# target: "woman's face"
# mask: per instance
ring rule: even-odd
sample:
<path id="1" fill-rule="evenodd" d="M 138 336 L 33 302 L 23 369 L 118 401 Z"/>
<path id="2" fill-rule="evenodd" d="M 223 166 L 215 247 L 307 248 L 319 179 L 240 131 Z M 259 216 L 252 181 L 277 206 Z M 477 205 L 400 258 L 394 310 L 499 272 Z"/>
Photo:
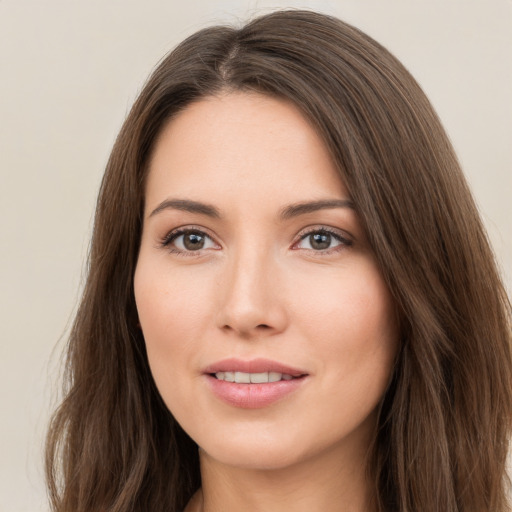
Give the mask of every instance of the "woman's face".
<path id="1" fill-rule="evenodd" d="M 350 198 L 335 169 L 324 144 L 298 110 L 288 102 L 252 93 L 232 93 L 195 102 L 167 124 L 157 141 L 148 175 L 142 240 L 135 276 L 135 296 L 151 369 L 160 394 L 177 421 L 211 459 L 235 466 L 258 468 L 281 468 L 325 454 L 340 456 L 367 450 L 375 420 L 375 411 L 389 381 L 396 350 L 398 334 L 394 307 Z"/>

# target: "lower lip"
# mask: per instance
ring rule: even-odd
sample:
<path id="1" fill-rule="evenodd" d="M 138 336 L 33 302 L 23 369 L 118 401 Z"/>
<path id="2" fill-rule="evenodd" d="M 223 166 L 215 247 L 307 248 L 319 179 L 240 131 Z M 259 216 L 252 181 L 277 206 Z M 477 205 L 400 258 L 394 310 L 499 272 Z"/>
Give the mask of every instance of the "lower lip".
<path id="1" fill-rule="evenodd" d="M 254 409 L 266 407 L 278 401 L 298 389 L 305 380 L 305 376 L 288 380 L 282 380 L 277 382 L 256 384 L 242 384 L 220 380 L 210 375 L 206 375 L 210 387 L 214 394 L 223 401 L 228 404 L 235 407 L 247 409 Z"/>

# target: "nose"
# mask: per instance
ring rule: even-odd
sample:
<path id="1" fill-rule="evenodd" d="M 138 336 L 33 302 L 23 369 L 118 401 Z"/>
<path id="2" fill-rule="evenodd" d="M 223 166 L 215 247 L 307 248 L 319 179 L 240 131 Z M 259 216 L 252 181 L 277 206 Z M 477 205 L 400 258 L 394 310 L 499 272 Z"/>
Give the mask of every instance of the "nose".
<path id="1" fill-rule="evenodd" d="M 232 332 L 243 338 L 249 339 L 270 336 L 285 331 L 288 321 L 288 317 L 285 302 L 285 293 L 283 279 L 277 263 L 270 254 L 257 249 L 245 251 L 228 263 L 220 289 L 221 304 L 218 320 L 219 327 L 226 332 Z"/>

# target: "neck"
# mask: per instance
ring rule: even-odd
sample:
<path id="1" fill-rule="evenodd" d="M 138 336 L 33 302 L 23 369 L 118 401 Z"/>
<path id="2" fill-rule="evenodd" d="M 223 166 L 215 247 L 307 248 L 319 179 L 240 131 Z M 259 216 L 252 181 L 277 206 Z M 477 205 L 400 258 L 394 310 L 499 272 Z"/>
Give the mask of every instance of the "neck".
<path id="1" fill-rule="evenodd" d="M 185 512 L 229 512 L 243 510 L 247 512 L 309 512 L 313 510 L 321 510 L 325 512 L 368 512 L 370 489 L 365 472 L 364 457 L 345 457 L 340 464 L 340 454 L 338 450 L 330 450 L 329 452 L 284 468 L 274 469 L 256 469 L 235 467 L 223 464 L 200 451 L 202 487 L 190 502 Z"/>

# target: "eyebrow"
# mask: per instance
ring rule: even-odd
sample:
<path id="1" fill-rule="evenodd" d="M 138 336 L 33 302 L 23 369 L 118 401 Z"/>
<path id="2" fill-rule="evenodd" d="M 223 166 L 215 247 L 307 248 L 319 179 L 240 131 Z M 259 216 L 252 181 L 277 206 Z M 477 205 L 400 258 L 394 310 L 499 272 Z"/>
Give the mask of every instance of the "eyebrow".
<path id="1" fill-rule="evenodd" d="M 176 199 L 167 199 L 158 205 L 151 213 L 148 217 L 151 217 L 167 209 L 171 209 L 180 210 L 200 214 L 214 218 L 220 218 L 220 214 L 218 209 L 212 205 L 192 200 Z"/>
<path id="2" fill-rule="evenodd" d="M 327 199 L 314 201 L 297 203 L 286 206 L 280 212 L 280 218 L 283 220 L 325 209 L 346 208 L 355 209 L 353 201 L 346 199 Z M 215 206 L 197 201 L 182 199 L 167 199 L 158 205 L 151 213 L 149 218 L 167 209 L 171 209 L 185 211 L 199 214 L 214 218 L 221 218 L 220 212 Z"/>
<path id="3" fill-rule="evenodd" d="M 287 206 L 281 210 L 280 217 L 283 221 L 297 216 L 306 214 L 325 209 L 348 208 L 355 210 L 355 207 L 353 201 L 346 199 L 328 199 L 326 200 L 319 200 L 315 201 L 298 203 Z"/>

